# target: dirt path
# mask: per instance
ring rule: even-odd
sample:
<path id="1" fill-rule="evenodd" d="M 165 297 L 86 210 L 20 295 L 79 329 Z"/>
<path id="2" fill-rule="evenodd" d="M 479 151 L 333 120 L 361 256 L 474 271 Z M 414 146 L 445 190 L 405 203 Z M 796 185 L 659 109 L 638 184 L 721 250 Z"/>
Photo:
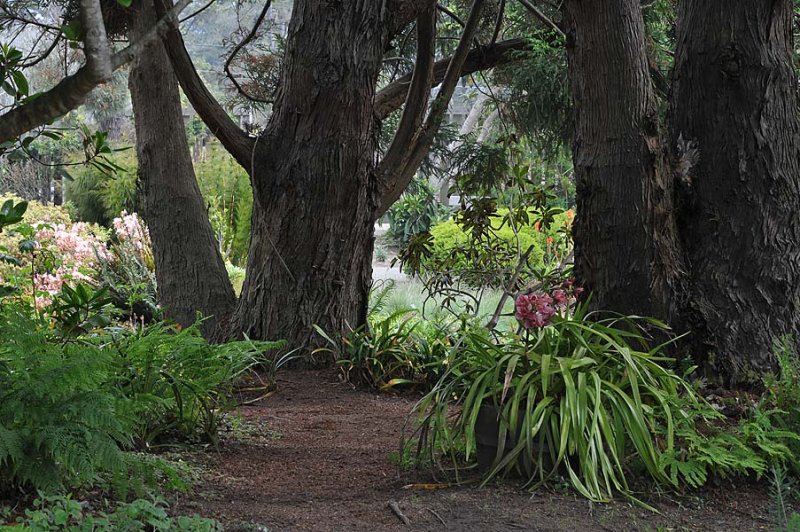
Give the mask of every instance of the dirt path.
<path id="1" fill-rule="evenodd" d="M 390 452 L 397 450 L 404 421 L 414 399 L 354 391 L 339 383 L 332 372 L 288 372 L 280 379 L 278 392 L 256 404 L 242 409 L 243 424 L 235 429 L 236 437 L 218 452 L 203 455 L 204 477 L 192 499 L 181 501 L 175 511 L 197 512 L 220 519 L 228 530 L 323 531 L 450 530 L 456 531 L 589 530 L 771 530 L 765 486 L 735 487 L 729 484 L 710 489 L 704 496 L 649 497 L 664 515 L 653 514 L 621 501 L 604 505 L 591 504 L 569 492 L 541 491 L 533 496 L 510 485 L 494 486 L 484 489 L 456 488 L 431 492 L 405 490 L 401 487 L 417 480 L 412 473 L 401 472 L 387 460 Z M 396 500 L 412 525 L 405 527 L 387 505 L 388 500 Z"/>

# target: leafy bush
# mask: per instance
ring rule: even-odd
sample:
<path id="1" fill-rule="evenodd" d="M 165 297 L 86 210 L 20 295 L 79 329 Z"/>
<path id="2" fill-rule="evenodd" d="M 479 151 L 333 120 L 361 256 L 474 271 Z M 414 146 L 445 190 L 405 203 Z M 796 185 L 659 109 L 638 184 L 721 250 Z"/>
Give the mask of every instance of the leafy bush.
<path id="1" fill-rule="evenodd" d="M 110 172 L 92 165 L 75 166 L 71 171 L 72 179 L 64 182 L 65 197 L 74 207 L 80 220 L 109 228 L 114 218 L 119 216 L 122 211 L 133 211 L 136 207 L 137 162 L 135 150 L 129 149 L 114 154 L 108 158 L 119 168 L 115 171 Z"/>
<path id="2" fill-rule="evenodd" d="M 112 353 L 82 342 L 59 342 L 51 339 L 38 323 L 21 311 L 19 306 L 6 304 L 0 308 L 0 486 L 24 484 L 43 489 L 50 489 L 91 481 L 99 472 L 118 472 L 125 466 L 120 447 L 130 445 L 130 436 L 117 408 L 117 396 L 106 385 L 113 364 Z"/>
<path id="3" fill-rule="evenodd" d="M 674 420 L 684 415 L 674 406 L 680 394 L 699 402 L 689 384 L 664 366 L 658 348 L 649 348 L 641 322 L 632 318 L 595 319 L 580 305 L 572 316 L 553 315 L 550 325 L 527 330 L 524 337 L 508 336 L 498 345 L 484 334 L 469 332 L 452 354 L 448 368 L 436 386 L 417 406 L 422 416 L 420 439 L 433 456 L 461 447 L 468 462 L 476 455 L 479 417 L 496 416 L 496 453 L 483 481 L 514 471 L 522 473 L 530 485 L 544 482 L 558 471 L 564 472 L 574 487 L 590 500 L 607 500 L 616 492 L 629 493 L 625 467 L 632 451 L 651 477 L 665 484 L 673 484 L 660 465 L 660 454 L 674 446 Z M 453 424 L 448 420 L 452 402 L 461 408 Z"/>
<path id="4" fill-rule="evenodd" d="M 140 499 L 121 504 L 107 512 L 99 512 L 95 514 L 86 511 L 83 505 L 69 496 L 41 496 L 34 500 L 33 508 L 25 510 L 24 515 L 18 518 L 15 525 L 7 525 L 7 530 L 17 532 L 53 532 L 57 531 L 80 532 L 139 532 L 143 530 L 158 532 L 184 531 L 189 532 L 207 532 L 222 531 L 222 526 L 214 520 L 196 516 L 186 516 L 170 517 L 167 513 L 167 503 L 161 499 L 150 500 Z"/>
<path id="5" fill-rule="evenodd" d="M 327 340 L 331 347 L 325 351 L 332 353 L 337 364 L 341 368 L 343 377 L 346 381 L 384 391 L 395 388 L 430 387 L 437 379 L 443 367 L 449 345 L 449 336 L 440 332 L 431 338 L 418 333 L 419 319 L 412 310 L 402 310 L 385 317 L 373 316 L 366 325 L 345 333 L 336 340 L 317 327 L 317 332 Z"/>
<path id="6" fill-rule="evenodd" d="M 0 276 L 11 281 L 19 288 L 24 288 L 21 295 L 35 300 L 39 308 L 45 308 L 67 282 L 90 280 L 99 256 L 104 254 L 107 235 L 100 227 L 82 223 L 71 223 L 67 218 L 66 211 L 58 207 L 45 207 L 34 202 L 29 204 L 26 216 L 32 223 L 21 223 L 0 235 L 0 245 L 5 249 L 6 259 L 0 266 Z"/>
<path id="7" fill-rule="evenodd" d="M 445 364 L 450 343 L 449 325 L 439 320 L 424 320 L 413 309 L 403 308 L 384 315 L 389 298 L 395 287 L 394 281 L 389 281 L 377 288 L 373 287 L 370 296 L 370 306 L 367 322 L 364 326 L 332 336 L 315 325 L 316 330 L 328 343 L 330 347 L 316 351 L 330 353 L 342 372 L 345 381 L 379 390 L 387 390 L 397 388 L 417 388 L 428 389 L 439 377 Z"/>
<path id="8" fill-rule="evenodd" d="M 415 235 L 426 232 L 436 223 L 445 218 L 449 211 L 448 207 L 439 203 L 429 182 L 426 180 L 414 182 L 412 187 L 401 196 L 390 208 L 387 212 L 389 223 L 389 230 L 386 237 L 396 245 L 404 245 Z"/>
<path id="9" fill-rule="evenodd" d="M 243 341 L 211 346 L 201 335 L 198 324 L 185 329 L 160 323 L 148 327 L 117 330 L 110 338 L 100 337 L 104 350 L 115 353 L 113 386 L 122 401 L 125 415 L 132 423 L 131 429 L 136 447 L 149 448 L 156 445 L 196 439 L 216 444 L 221 412 L 234 405 L 234 386 L 245 374 L 260 364 L 267 362 L 266 352 L 285 346 L 284 342 L 261 342 Z"/>
<path id="10" fill-rule="evenodd" d="M 113 219 L 114 237 L 105 253 L 98 253 L 98 258 L 95 276 L 99 285 L 107 289 L 117 307 L 124 310 L 130 317 L 143 319 L 147 322 L 157 319 L 160 314 L 157 296 L 157 286 L 155 274 L 155 263 L 148 229 L 137 214 L 123 211 L 119 217 Z"/>
<path id="11" fill-rule="evenodd" d="M 210 147 L 208 157 L 202 161 L 195 163 L 195 171 L 201 192 L 210 209 L 209 216 L 224 258 L 236 266 L 244 266 L 249 246 L 253 200 L 252 189 L 248 174 L 216 141 Z"/>
<path id="12" fill-rule="evenodd" d="M 475 240 L 471 228 L 453 218 L 436 225 L 430 231 L 431 240 L 430 255 L 421 261 L 421 269 L 424 273 L 442 271 L 448 272 L 465 280 L 468 285 L 478 288 L 485 286 L 501 287 L 507 284 L 516 270 L 520 254 L 530 251 L 526 261 L 528 265 L 527 271 L 544 267 L 546 260 L 558 260 L 566 255 L 558 233 L 569 226 L 572 215 L 568 212 L 555 216 L 553 225 L 543 230 L 539 223 L 513 225 L 509 221 L 509 209 L 499 209 L 490 216 L 491 228 Z M 523 273 L 519 281 L 523 283 L 530 281 L 530 274 Z M 530 217 L 535 217 L 537 213 L 531 212 Z"/>

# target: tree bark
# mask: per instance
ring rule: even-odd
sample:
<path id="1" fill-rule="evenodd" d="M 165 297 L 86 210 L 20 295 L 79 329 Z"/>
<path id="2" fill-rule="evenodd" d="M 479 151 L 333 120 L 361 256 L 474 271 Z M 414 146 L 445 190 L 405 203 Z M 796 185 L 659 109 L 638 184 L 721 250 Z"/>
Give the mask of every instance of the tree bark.
<path id="1" fill-rule="evenodd" d="M 209 318 L 201 328 L 207 337 L 213 332 L 219 320 L 226 319 L 233 308 L 235 297 L 207 215 L 205 205 L 196 181 L 183 121 L 178 85 L 162 41 L 155 41 L 149 50 L 135 59 L 129 78 L 135 121 L 139 170 L 139 198 L 142 215 L 149 228 L 154 253 L 159 300 L 168 317 L 184 326 L 195 324 L 198 314 Z M 133 32 L 136 37 L 147 32 L 157 20 L 151 2 L 144 1 L 136 15 Z"/>
<path id="2" fill-rule="evenodd" d="M 685 177 L 679 215 L 680 233 L 691 275 L 689 316 L 694 350 L 717 375 L 734 384 L 754 381 L 759 375 L 774 368 L 773 342 L 782 335 L 800 334 L 800 182 L 800 128 L 798 124 L 795 75 L 792 66 L 792 3 L 788 0 L 685 0 L 680 4 L 670 117 L 670 132 L 673 145 L 682 145 L 684 153 L 692 142 L 700 157 Z"/>
<path id="3" fill-rule="evenodd" d="M 576 179 L 577 215 L 573 228 L 575 247 L 575 277 L 591 296 L 592 308 L 667 319 L 676 313 L 675 298 L 682 268 L 671 211 L 672 192 L 659 133 L 657 110 L 646 55 L 644 22 L 638 0 L 568 0 L 563 5 L 571 90 L 575 105 L 575 132 L 573 156 Z"/>
<path id="4" fill-rule="evenodd" d="M 376 127 L 373 100 L 383 54 L 389 38 L 380 2 L 353 2 L 326 3 L 313 0 L 297 0 L 290 23 L 280 92 L 266 129 L 255 144 L 251 173 L 255 200 L 247 278 L 232 323 L 232 332 L 259 338 L 279 336 L 298 346 L 314 345 L 312 324 L 335 334 L 365 322 L 370 284 L 374 218 L 378 200 L 375 179 Z"/>

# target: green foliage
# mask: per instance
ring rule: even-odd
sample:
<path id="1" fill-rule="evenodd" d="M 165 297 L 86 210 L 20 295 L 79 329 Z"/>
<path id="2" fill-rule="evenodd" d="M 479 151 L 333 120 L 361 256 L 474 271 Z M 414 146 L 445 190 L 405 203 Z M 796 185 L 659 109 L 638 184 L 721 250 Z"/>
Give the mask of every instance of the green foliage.
<path id="1" fill-rule="evenodd" d="M 131 318 L 152 322 L 161 316 L 158 300 L 155 265 L 149 234 L 140 219 L 134 215 L 125 215 L 124 220 L 132 221 L 138 227 L 132 234 L 128 234 L 129 230 L 125 229 L 126 233 L 124 237 L 118 234 L 110 243 L 106 253 L 97 253 L 94 276 L 98 285 L 107 290 L 115 306 L 125 312 Z M 120 227 L 126 227 L 124 223 Z"/>
<path id="2" fill-rule="evenodd" d="M 370 309 L 366 325 L 332 336 L 315 325 L 316 331 L 327 341 L 330 347 L 316 350 L 332 355 L 347 382 L 380 390 L 419 388 L 427 389 L 438 379 L 446 364 L 447 355 L 451 341 L 448 324 L 438 321 L 424 320 L 412 309 L 400 309 L 384 315 L 387 303 L 396 284 L 391 280 L 371 292 Z"/>
<path id="3" fill-rule="evenodd" d="M 445 218 L 449 210 L 438 201 L 431 186 L 427 180 L 422 180 L 414 183 L 387 212 L 390 227 L 387 236 L 392 242 L 398 245 L 405 245 L 415 235 L 426 232 L 437 222 Z"/>
<path id="4" fill-rule="evenodd" d="M 64 285 L 61 292 L 57 295 L 51 310 L 53 314 L 53 322 L 64 337 L 77 337 L 107 326 L 111 324 L 111 312 L 109 308 L 112 300 L 108 295 L 108 288 L 103 288 L 96 291 L 84 284 L 80 283 L 73 288 L 68 285 Z"/>
<path id="5" fill-rule="evenodd" d="M 774 523 L 778 526 L 777 530 L 781 532 L 800 532 L 800 513 L 792 511 L 790 505 L 792 500 L 796 498 L 796 483 L 786 475 L 786 470 L 781 466 L 771 468 L 771 476 L 770 497 L 772 505 L 771 510 Z"/>
<path id="6" fill-rule="evenodd" d="M 101 472 L 120 472 L 125 466 L 119 446 L 127 446 L 130 440 L 118 411 L 116 398 L 110 389 L 104 387 L 113 364 L 111 353 L 82 342 L 56 342 L 16 305 L 5 305 L 0 310 L 0 486 L 23 484 L 46 490 L 88 482 Z"/>
<path id="7" fill-rule="evenodd" d="M 673 484 L 659 462 L 662 451 L 673 448 L 675 419 L 684 415 L 675 405 L 680 394 L 699 402 L 688 383 L 663 365 L 669 361 L 659 356 L 660 347 L 650 348 L 642 326 L 658 327 L 658 323 L 620 317 L 603 319 L 585 314 L 585 307 L 578 307 L 572 317 L 554 317 L 552 326 L 530 331 L 528 337 L 507 336 L 497 344 L 482 331 L 469 331 L 451 352 L 448 368 L 436 386 L 417 406 L 421 417 L 420 440 L 433 456 L 454 456 L 453 450 L 462 446 L 467 463 L 476 455 L 478 417 L 497 412 L 496 453 L 483 481 L 514 471 L 522 473 L 530 485 L 541 483 L 561 471 L 581 494 L 592 500 L 608 500 L 616 492 L 629 493 L 626 468 L 633 453 L 651 477 L 667 485 Z M 458 405 L 459 414 L 451 424 L 451 404 Z M 444 464 L 437 459 L 436 466 L 444 470 Z"/>
<path id="8" fill-rule="evenodd" d="M 128 503 L 122 503 L 107 512 L 89 513 L 80 502 L 68 496 L 51 496 L 41 495 L 33 502 L 33 508 L 25 510 L 24 516 L 18 518 L 16 524 L 8 527 L 8 531 L 21 532 L 53 532 L 57 531 L 80 532 L 139 532 L 143 530 L 158 532 L 184 531 L 189 532 L 213 532 L 222 530 L 222 526 L 214 520 L 200 517 L 196 515 L 171 517 L 167 514 L 168 506 L 164 500 L 158 498 L 154 500 L 138 499 Z"/>
<path id="9" fill-rule="evenodd" d="M 117 167 L 116 171 L 112 174 L 90 165 L 77 166 L 71 171 L 72 179 L 64 182 L 65 196 L 74 206 L 78 213 L 80 220 L 109 227 L 112 220 L 124 211 L 133 212 L 136 206 L 136 199 L 137 165 L 135 153 L 132 149 L 114 154 L 110 158 Z"/>
<path id="10" fill-rule="evenodd" d="M 440 332 L 429 336 L 418 332 L 420 321 L 412 310 L 401 310 L 387 316 L 372 316 L 365 325 L 349 331 L 334 339 L 317 326 L 316 331 L 329 343 L 330 348 L 317 351 L 331 353 L 339 366 L 345 381 L 383 391 L 397 388 L 426 388 L 436 381 L 443 368 L 450 340 L 449 336 Z"/>
<path id="11" fill-rule="evenodd" d="M 28 203 L 23 201 L 19 202 L 16 202 L 12 199 L 7 199 L 0 208 L 0 231 L 1 233 L 3 228 L 17 223 L 22 221 L 24 215 L 28 208 Z"/>
<path id="12" fill-rule="evenodd" d="M 518 59 L 499 69 L 496 75 L 498 82 L 508 87 L 507 99 L 515 124 L 520 131 L 529 137 L 539 152 L 548 156 L 555 156 L 570 136 L 572 128 L 572 106 L 568 89 L 566 48 L 562 39 L 550 32 L 539 35 L 531 36 L 529 40 L 531 45 L 528 50 L 516 53 Z"/>
<path id="13" fill-rule="evenodd" d="M 200 162 L 195 163 L 195 170 L 199 186 L 205 200 L 210 207 L 209 216 L 224 258 L 236 266 L 245 265 L 249 246 L 253 198 L 248 173 L 216 142 L 210 145 L 208 157 Z"/>
<path id="14" fill-rule="evenodd" d="M 564 252 L 559 245 L 563 240 L 558 232 L 568 229 L 569 223 L 568 214 L 562 213 L 555 216 L 553 224 L 543 230 L 541 223 L 519 223 L 519 212 L 512 212 L 507 209 L 492 210 L 494 206 L 486 205 L 487 213 L 481 214 L 487 221 L 476 240 L 472 228 L 468 225 L 478 220 L 452 219 L 435 225 L 430 231 L 431 243 L 428 256 L 422 259 L 420 265 L 423 272 L 444 272 L 456 275 L 470 287 L 505 287 L 516 271 L 520 255 L 527 252 L 527 271 L 543 268 L 547 257 L 552 257 L 560 251 L 563 257 Z M 532 209 L 525 212 L 529 220 L 537 219 L 538 213 Z M 532 277 L 528 274 L 520 276 L 519 283 L 525 283 Z"/>
<path id="15" fill-rule="evenodd" d="M 233 406 L 233 395 L 235 383 L 261 363 L 267 363 L 266 352 L 284 347 L 284 342 L 260 342 L 242 341 L 213 346 L 202 338 L 198 325 L 183 329 L 163 324 L 156 324 L 145 328 L 120 329 L 109 338 L 99 337 L 105 351 L 114 352 L 114 387 L 121 400 L 125 415 L 132 423 L 131 429 L 136 447 L 144 448 L 184 441 L 198 440 L 216 444 L 221 412 Z"/>

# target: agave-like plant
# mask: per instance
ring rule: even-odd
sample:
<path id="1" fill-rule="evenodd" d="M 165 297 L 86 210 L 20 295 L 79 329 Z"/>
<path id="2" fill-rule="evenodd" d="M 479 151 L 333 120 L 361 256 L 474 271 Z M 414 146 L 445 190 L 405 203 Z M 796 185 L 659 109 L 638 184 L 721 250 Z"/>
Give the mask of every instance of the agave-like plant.
<path id="1" fill-rule="evenodd" d="M 538 486 L 557 472 L 565 475 L 580 493 L 592 501 L 606 501 L 618 492 L 632 497 L 625 474 L 632 459 L 637 459 L 657 482 L 675 484 L 660 464 L 660 455 L 674 448 L 676 416 L 683 416 L 680 405 L 702 401 L 688 382 L 668 368 L 671 360 L 660 355 L 666 344 L 650 348 L 648 330 L 666 331 L 666 326 L 655 320 L 635 317 L 587 315 L 586 305 L 578 305 L 572 314 L 554 316 L 547 326 L 494 340 L 481 331 L 468 332 L 452 349 L 448 368 L 434 388 L 418 403 L 420 450 L 432 458 L 435 469 L 459 472 L 455 464 L 474 461 L 480 443 L 475 434 L 485 428 L 486 415 L 495 417 L 496 449 L 491 465 L 484 471 L 483 482 L 513 471 L 523 474 L 528 486 Z M 454 449 L 463 449 L 464 456 L 456 457 Z"/>

